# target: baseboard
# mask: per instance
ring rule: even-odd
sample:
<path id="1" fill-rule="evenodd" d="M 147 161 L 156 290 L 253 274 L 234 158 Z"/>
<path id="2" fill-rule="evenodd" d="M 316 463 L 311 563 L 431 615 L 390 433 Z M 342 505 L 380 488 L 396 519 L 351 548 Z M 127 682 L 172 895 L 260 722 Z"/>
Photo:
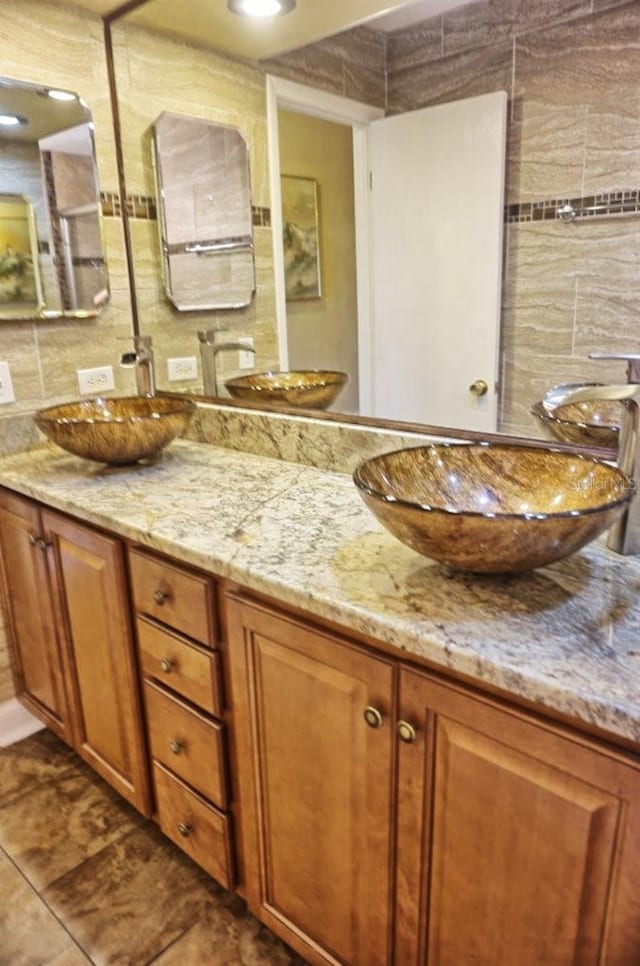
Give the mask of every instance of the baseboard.
<path id="1" fill-rule="evenodd" d="M 7 747 L 43 729 L 42 722 L 25 709 L 15 697 L 0 704 L 0 747 Z"/>

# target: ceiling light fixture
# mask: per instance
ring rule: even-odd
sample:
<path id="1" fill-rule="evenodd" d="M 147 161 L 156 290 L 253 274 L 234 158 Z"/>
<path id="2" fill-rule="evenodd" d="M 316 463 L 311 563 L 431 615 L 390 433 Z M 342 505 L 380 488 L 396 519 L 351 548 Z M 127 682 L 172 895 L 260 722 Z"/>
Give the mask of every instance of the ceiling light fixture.
<path id="1" fill-rule="evenodd" d="M 27 124 L 27 118 L 19 115 L 0 113 L 0 126 L 7 127 L 15 127 Z"/>
<path id="2" fill-rule="evenodd" d="M 66 91 L 55 89 L 47 89 L 47 95 L 48 97 L 58 101 L 72 101 L 77 99 L 77 96 L 73 93 Z"/>
<path id="3" fill-rule="evenodd" d="M 258 18 L 267 18 L 288 13 L 294 9 L 296 5 L 295 0 L 228 0 L 228 9 L 232 12 L 242 16 Z"/>

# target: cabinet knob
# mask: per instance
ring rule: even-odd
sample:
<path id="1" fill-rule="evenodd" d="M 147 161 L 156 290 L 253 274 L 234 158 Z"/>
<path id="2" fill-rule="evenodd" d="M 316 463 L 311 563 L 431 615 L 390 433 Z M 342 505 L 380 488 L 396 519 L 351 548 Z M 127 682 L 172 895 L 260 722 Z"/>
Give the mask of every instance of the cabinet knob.
<path id="1" fill-rule="evenodd" d="M 156 589 L 153 593 L 153 600 L 158 606 L 162 606 L 169 597 L 168 593 L 160 589 Z"/>
<path id="2" fill-rule="evenodd" d="M 176 739 L 172 739 L 170 743 L 170 749 L 173 754 L 178 755 L 182 752 L 183 746 L 181 742 Z"/>
<path id="3" fill-rule="evenodd" d="M 403 742 L 410 744 L 416 741 L 417 736 L 415 728 L 408 722 L 402 720 L 397 723 L 396 728 L 398 736 Z"/>
<path id="4" fill-rule="evenodd" d="M 365 721 L 369 727 L 376 729 L 380 728 L 383 722 L 382 715 L 376 708 L 370 706 L 364 709 L 363 714 Z"/>
<path id="5" fill-rule="evenodd" d="M 469 387 L 469 392 L 474 395 L 478 397 L 486 395 L 488 391 L 488 385 L 486 381 L 482 379 L 476 379 Z"/>
<path id="6" fill-rule="evenodd" d="M 52 546 L 52 542 L 46 540 L 40 537 L 37 542 L 38 547 L 41 551 L 46 552 Z"/>
<path id="7" fill-rule="evenodd" d="M 168 674 L 171 672 L 174 666 L 174 662 L 168 657 L 164 657 L 160 663 L 162 671 Z"/>
<path id="8" fill-rule="evenodd" d="M 37 546 L 41 538 L 37 535 L 30 532 L 27 535 L 27 540 L 29 544 L 33 547 Z"/>
<path id="9" fill-rule="evenodd" d="M 192 830 L 192 826 L 190 823 L 180 822 L 177 826 L 179 833 L 184 837 L 188 837 Z"/>

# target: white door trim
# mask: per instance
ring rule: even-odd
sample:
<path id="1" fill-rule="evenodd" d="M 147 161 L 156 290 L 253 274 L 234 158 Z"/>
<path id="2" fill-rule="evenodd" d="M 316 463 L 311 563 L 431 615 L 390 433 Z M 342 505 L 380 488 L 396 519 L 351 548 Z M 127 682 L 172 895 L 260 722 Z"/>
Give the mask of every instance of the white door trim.
<path id="1" fill-rule="evenodd" d="M 284 370 L 289 368 L 288 358 L 282 229 L 279 144 L 278 131 L 278 109 L 283 108 L 351 126 L 353 130 L 354 197 L 355 209 L 357 293 L 358 315 L 358 342 L 360 414 L 368 414 L 372 411 L 371 295 L 369 179 L 368 142 L 367 129 L 369 122 L 385 117 L 384 110 L 348 98 L 332 94 L 268 74 L 266 80 L 267 116 L 267 135 L 276 309 L 280 367 Z"/>

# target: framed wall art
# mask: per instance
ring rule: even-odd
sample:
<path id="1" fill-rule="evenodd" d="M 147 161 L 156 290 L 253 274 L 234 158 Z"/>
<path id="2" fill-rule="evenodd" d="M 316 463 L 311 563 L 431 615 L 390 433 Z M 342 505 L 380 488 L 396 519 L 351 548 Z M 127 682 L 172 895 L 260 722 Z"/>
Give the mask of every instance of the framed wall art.
<path id="1" fill-rule="evenodd" d="M 288 301 L 320 298 L 322 294 L 320 264 L 318 185 L 316 179 L 287 175 L 283 175 L 281 179 L 283 226 L 283 239 L 286 297 Z"/>

